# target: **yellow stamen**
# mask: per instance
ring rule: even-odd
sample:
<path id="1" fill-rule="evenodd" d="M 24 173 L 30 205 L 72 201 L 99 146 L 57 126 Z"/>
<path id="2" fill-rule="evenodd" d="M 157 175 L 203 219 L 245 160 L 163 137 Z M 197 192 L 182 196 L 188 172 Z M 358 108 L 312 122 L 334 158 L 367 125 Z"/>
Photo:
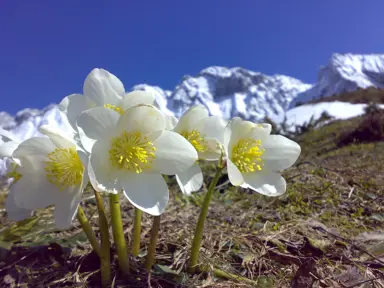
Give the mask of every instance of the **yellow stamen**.
<path id="1" fill-rule="evenodd" d="M 48 181 L 56 185 L 62 190 L 71 186 L 79 185 L 81 183 L 84 171 L 84 167 L 75 149 L 71 148 L 56 148 L 54 151 L 48 154 L 48 161 L 45 161 L 46 167 L 45 165 L 46 176 L 48 179 Z"/>
<path id="2" fill-rule="evenodd" d="M 191 143 L 196 150 L 196 151 L 201 152 L 206 152 L 208 149 L 208 143 L 205 141 L 204 136 L 201 136 L 201 133 L 195 130 L 191 130 L 193 131 L 184 131 L 181 133 L 180 134 Z"/>
<path id="3" fill-rule="evenodd" d="M 121 115 L 124 114 L 124 110 L 121 106 L 117 106 L 109 104 L 105 104 L 104 107 L 107 108 L 111 109 L 117 112 Z"/>
<path id="4" fill-rule="evenodd" d="M 232 161 L 237 167 L 241 173 L 253 172 L 262 170 L 262 166 L 264 165 L 262 158 L 261 158 L 265 150 L 260 148 L 261 142 L 260 140 L 250 139 L 242 139 L 237 142 L 237 144 L 233 146 L 232 153 Z"/>
<path id="5" fill-rule="evenodd" d="M 146 169 L 150 169 L 152 161 L 156 158 L 154 152 L 157 149 L 151 141 L 149 141 L 147 136 L 142 136 L 140 132 L 123 132 L 121 136 L 117 137 L 112 140 L 111 149 L 109 150 L 110 160 L 113 166 L 122 169 L 130 171 L 134 171 L 137 173 L 141 173 Z"/>

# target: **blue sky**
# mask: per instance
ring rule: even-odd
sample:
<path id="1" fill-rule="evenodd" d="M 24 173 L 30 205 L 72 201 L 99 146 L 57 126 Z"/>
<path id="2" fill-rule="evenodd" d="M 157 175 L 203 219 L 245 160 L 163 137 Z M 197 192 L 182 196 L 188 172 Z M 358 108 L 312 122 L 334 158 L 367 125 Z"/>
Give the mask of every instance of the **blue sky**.
<path id="1" fill-rule="evenodd" d="M 63 1 L 41 0 L 37 1 L 19 0 L 0 0 L 0 110 L 14 113 L 26 107 L 41 108 L 50 103 L 58 102 L 68 94 L 81 93 L 84 79 L 93 68 L 105 68 L 120 78 L 128 91 L 135 84 L 146 83 L 172 90 L 185 73 L 193 75 L 209 65 L 238 66 L 268 74 L 284 74 L 309 82 L 315 82 L 319 66 L 327 63 L 332 53 L 384 53 L 384 38 L 381 34 L 384 5 L 382 0 L 359 1 L 355 0 L 197 0 L 127 1 L 69 0 Z"/>

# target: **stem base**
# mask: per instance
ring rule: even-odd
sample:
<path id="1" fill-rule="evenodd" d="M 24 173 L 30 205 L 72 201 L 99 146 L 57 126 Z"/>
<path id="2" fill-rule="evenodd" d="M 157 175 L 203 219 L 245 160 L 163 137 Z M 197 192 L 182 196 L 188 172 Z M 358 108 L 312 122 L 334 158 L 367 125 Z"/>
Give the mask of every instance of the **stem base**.
<path id="1" fill-rule="evenodd" d="M 188 268 L 188 272 L 192 274 L 196 272 L 198 262 L 199 252 L 201 244 L 203 233 L 204 224 L 208 213 L 209 205 L 212 197 L 213 191 L 216 186 L 219 179 L 222 171 L 224 167 L 220 164 L 217 169 L 216 173 L 213 179 L 205 196 L 202 208 L 199 217 L 196 227 L 193 241 L 191 251 L 191 255 L 189 264 Z"/>
<path id="2" fill-rule="evenodd" d="M 118 256 L 118 261 L 120 269 L 124 274 L 129 274 L 129 261 L 128 257 L 126 241 L 124 235 L 123 226 L 121 216 L 121 212 L 119 194 L 110 194 L 109 197 L 110 205 L 111 221 L 113 232 L 113 236 Z"/>

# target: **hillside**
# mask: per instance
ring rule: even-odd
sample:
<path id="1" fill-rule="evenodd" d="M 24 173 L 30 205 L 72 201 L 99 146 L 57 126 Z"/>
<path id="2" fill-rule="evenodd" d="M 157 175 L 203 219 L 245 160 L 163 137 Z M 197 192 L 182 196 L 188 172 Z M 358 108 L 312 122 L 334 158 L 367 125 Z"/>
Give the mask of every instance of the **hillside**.
<path id="1" fill-rule="evenodd" d="M 217 191 L 212 202 L 206 224 L 200 261 L 233 274 L 252 279 L 254 287 L 315 287 L 363 287 L 358 283 L 365 283 L 365 287 L 383 287 L 384 252 L 384 141 L 361 143 L 358 137 L 354 137 L 355 141 L 352 145 L 341 141 L 349 135 L 357 135 L 356 131 L 366 130 L 373 122 L 383 126 L 384 114 L 370 114 L 345 120 L 339 120 L 296 137 L 302 148 L 302 153 L 296 164 L 284 173 L 288 186 L 287 193 L 277 198 L 269 198 L 249 191 L 228 186 L 225 175 L 220 179 L 221 187 Z M 47 221 L 46 210 L 41 210 L 34 223 L 30 222 L 18 228 L 6 220 L 4 212 L 0 221 L 4 226 L 0 233 L 1 246 L 10 248 L 13 242 L 12 254 L 3 248 L 0 258 L 0 280 L 7 276 L 7 281 L 42 285 L 46 287 L 93 287 L 98 279 L 98 262 L 94 255 L 89 253 L 90 248 L 76 221 L 71 231 L 40 233 L 44 229 L 52 227 Z M 133 287 L 148 287 L 148 282 L 155 287 L 252 287 L 241 279 L 222 279 L 209 272 L 190 277 L 184 271 L 192 239 L 192 235 L 204 193 L 197 193 L 187 199 L 179 192 L 174 177 L 167 180 L 171 189 L 171 202 L 166 212 L 162 215 L 161 228 L 157 249 L 157 265 L 150 279 L 143 269 L 148 241 L 151 219 L 146 214 L 143 221 L 142 250 L 141 256 L 131 261 L 135 277 L 128 279 L 116 278 L 115 288 L 129 284 Z M 122 197 L 125 231 L 131 240 L 133 209 Z M 96 210 L 94 199 L 89 199 L 82 204 L 89 216 Z M 205 165 L 205 184 L 209 183 L 213 172 L 211 165 Z M 93 218 L 92 225 L 97 226 L 98 220 Z M 52 242 L 58 243 L 49 247 L 45 245 Z M 44 245 L 35 249 L 30 246 Z M 26 248 L 18 248 L 14 246 L 29 246 Z"/>
<path id="2" fill-rule="evenodd" d="M 332 102 L 337 101 L 346 102 L 354 104 L 371 103 L 384 104 L 384 89 L 381 89 L 373 87 L 368 87 L 370 88 L 364 89 L 359 88 L 355 91 L 321 98 L 312 100 L 305 104 L 312 104 L 324 102 Z M 302 105 L 299 101 L 295 107 Z"/>

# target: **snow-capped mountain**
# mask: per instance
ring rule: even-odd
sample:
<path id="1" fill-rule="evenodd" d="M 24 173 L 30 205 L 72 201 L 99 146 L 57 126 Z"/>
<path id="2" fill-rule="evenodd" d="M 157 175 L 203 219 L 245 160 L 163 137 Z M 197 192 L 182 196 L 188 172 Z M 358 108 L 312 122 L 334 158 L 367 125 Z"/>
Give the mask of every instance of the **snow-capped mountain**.
<path id="1" fill-rule="evenodd" d="M 239 116 L 252 121 L 260 120 L 267 115 L 279 115 L 284 113 L 292 100 L 297 94 L 310 88 L 311 86 L 291 77 L 279 75 L 270 76 L 260 73 L 251 71 L 238 67 L 230 69 L 224 67 L 214 66 L 202 70 L 196 77 L 188 76 L 184 76 L 183 80 L 168 97 L 168 108 L 178 116 L 191 106 L 197 104 L 201 104 L 207 107 L 211 114 L 229 119 L 235 116 Z"/>
<path id="2" fill-rule="evenodd" d="M 269 76 L 258 72 L 253 72 L 240 67 L 230 68 L 215 66 L 204 69 L 197 76 L 185 76 L 173 91 L 164 90 L 157 86 L 142 84 L 134 86 L 131 90 L 145 90 L 154 92 L 158 107 L 165 113 L 179 116 L 187 109 L 195 104 L 201 104 L 207 107 L 211 114 L 223 117 L 227 119 L 237 116 L 253 121 L 259 121 L 268 116 L 277 123 L 281 122 L 285 115 L 289 125 L 302 124 L 310 119 L 312 115 L 319 117 L 323 111 L 327 111 L 332 117 L 344 119 L 362 114 L 365 104 L 354 104 L 339 102 L 319 103 L 311 105 L 305 105 L 294 108 L 299 103 L 304 104 L 313 99 L 354 91 L 358 88 L 367 88 L 371 86 L 378 88 L 384 88 L 384 55 L 371 55 L 333 54 L 327 66 L 321 68 L 318 74 L 318 81 L 313 85 L 307 84 L 297 79 L 288 76 L 278 75 Z M 65 130 L 69 129 L 70 125 L 54 103 L 41 110 L 28 108 L 18 112 L 14 117 L 6 112 L 0 112 L 0 127 L 13 132 L 21 141 L 40 134 L 37 129 L 44 124 L 49 124 Z M 1 179 L 7 169 L 8 161 L 0 159 L 0 186 L 5 179 Z"/>
<path id="3" fill-rule="evenodd" d="M 318 80 L 314 86 L 304 83 L 299 80 L 288 76 L 278 75 L 269 76 L 258 72 L 253 72 L 240 67 L 230 68 L 216 66 L 208 67 L 195 76 L 184 76 L 180 82 L 173 91 L 164 90 L 157 86 L 142 84 L 134 86 L 131 90 L 150 90 L 155 93 L 158 106 L 166 113 L 179 116 L 187 109 L 195 104 L 201 104 L 206 106 L 212 115 L 217 115 L 228 119 L 237 115 L 248 120 L 259 121 L 267 115 L 271 118 L 280 121 L 288 110 L 293 107 L 299 102 L 305 103 L 314 98 L 325 97 L 332 95 L 354 90 L 359 87 L 364 88 L 372 86 L 384 89 L 384 55 L 370 55 L 334 54 L 326 67 L 322 67 L 319 73 Z M 66 129 L 69 125 L 56 106 L 52 104 L 41 110 L 33 109 L 25 109 L 12 116 L 5 112 L 0 112 L 0 126 L 14 133 L 22 140 L 38 135 L 37 128 L 43 124 L 49 124 Z M 312 113 L 310 109 L 306 109 L 306 113 Z"/>
<path id="4" fill-rule="evenodd" d="M 364 89 L 369 87 L 384 88 L 384 55 L 374 54 L 365 55 L 345 54 L 333 54 L 327 66 L 321 67 L 318 76 L 316 84 L 311 88 L 298 95 L 290 104 L 289 108 L 292 108 L 299 104 L 302 104 L 314 99 L 355 91 L 358 87 Z"/>
<path id="5" fill-rule="evenodd" d="M 195 77 L 185 76 L 173 91 L 164 90 L 157 86 L 152 86 L 145 84 L 135 85 L 131 90 L 140 90 L 153 91 L 156 97 L 156 101 L 160 109 L 168 114 L 172 114 L 178 117 L 186 110 L 194 104 L 201 104 L 207 107 L 211 114 L 223 117 L 227 119 L 236 116 L 240 116 L 247 120 L 258 121 L 267 115 L 276 117 L 282 115 L 297 94 L 310 88 L 311 86 L 291 77 L 280 75 L 269 76 L 237 67 L 231 69 L 224 67 L 214 66 L 203 70 Z M 12 131 L 22 140 L 41 134 L 36 130 L 43 124 L 50 124 L 67 129 L 68 124 L 65 118 L 55 105 L 52 104 L 41 110 L 33 109 L 25 109 L 19 112 L 13 117 L 5 112 L 0 112 L 0 127 Z"/>
<path id="6" fill-rule="evenodd" d="M 0 112 L 0 127 L 6 130 L 10 131 L 14 134 L 22 141 L 32 137 L 42 135 L 38 132 L 38 128 L 42 125 L 47 124 L 66 130 L 71 128 L 67 120 L 59 110 L 55 104 L 51 104 L 41 110 L 37 109 L 24 109 L 18 112 L 14 117 L 5 112 Z"/>

